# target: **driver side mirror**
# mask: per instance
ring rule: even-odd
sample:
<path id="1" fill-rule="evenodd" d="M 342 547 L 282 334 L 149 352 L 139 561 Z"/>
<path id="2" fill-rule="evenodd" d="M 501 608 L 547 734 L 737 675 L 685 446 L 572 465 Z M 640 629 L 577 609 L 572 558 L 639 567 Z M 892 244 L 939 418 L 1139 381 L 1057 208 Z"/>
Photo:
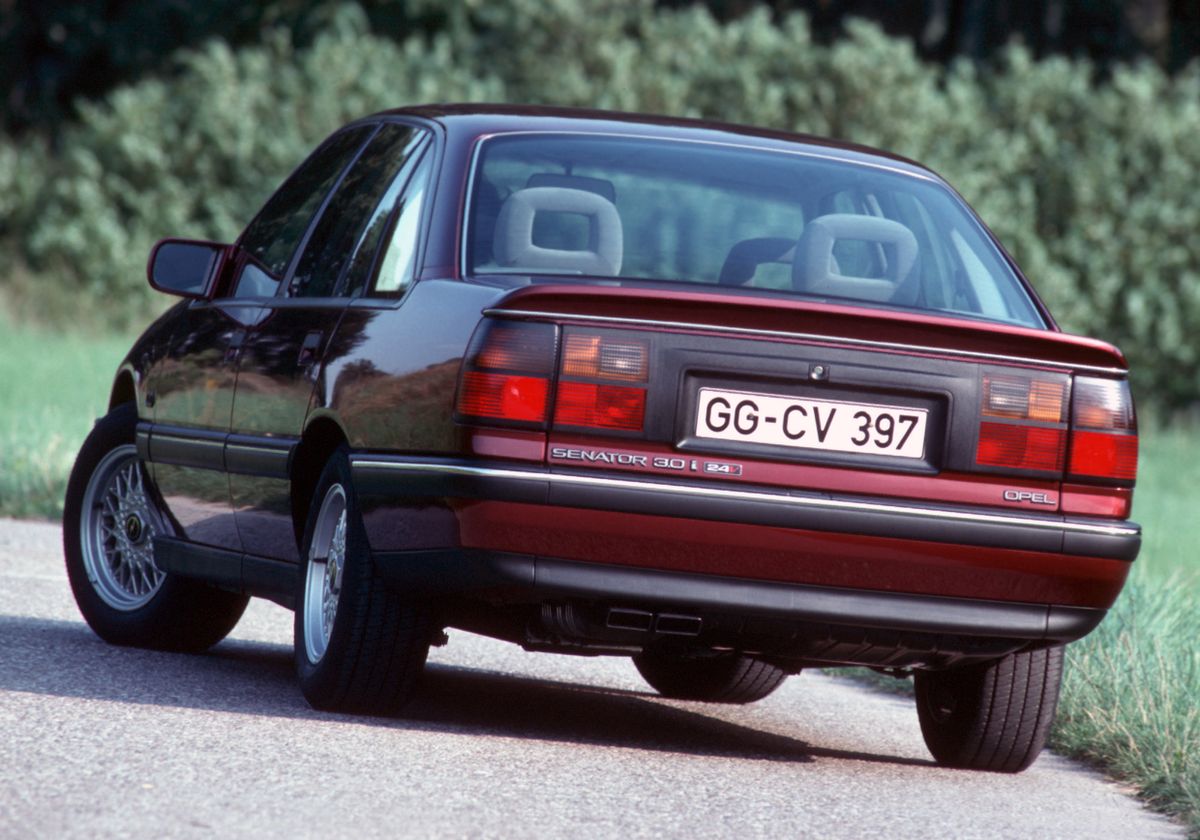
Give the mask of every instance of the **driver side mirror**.
<path id="1" fill-rule="evenodd" d="M 151 287 L 159 291 L 188 298 L 209 299 L 215 294 L 216 285 L 227 251 L 227 246 L 219 243 L 197 240 L 165 239 L 158 242 L 151 251 L 147 268 L 148 279 Z"/>

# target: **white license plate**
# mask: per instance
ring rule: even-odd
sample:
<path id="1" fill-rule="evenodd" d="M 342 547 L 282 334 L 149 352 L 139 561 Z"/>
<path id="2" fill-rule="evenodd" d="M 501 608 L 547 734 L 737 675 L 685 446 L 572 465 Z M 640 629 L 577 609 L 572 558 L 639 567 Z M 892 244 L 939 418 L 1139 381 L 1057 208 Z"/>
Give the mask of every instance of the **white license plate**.
<path id="1" fill-rule="evenodd" d="M 700 388 L 696 434 L 700 437 L 806 449 L 918 459 L 924 457 L 927 409 L 815 399 L 706 388 Z"/>

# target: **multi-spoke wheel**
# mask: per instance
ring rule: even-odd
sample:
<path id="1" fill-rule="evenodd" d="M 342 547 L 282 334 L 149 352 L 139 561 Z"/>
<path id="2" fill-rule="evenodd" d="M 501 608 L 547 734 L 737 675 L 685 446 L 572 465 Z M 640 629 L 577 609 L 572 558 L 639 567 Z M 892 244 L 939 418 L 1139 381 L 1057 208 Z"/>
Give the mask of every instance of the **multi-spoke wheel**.
<path id="1" fill-rule="evenodd" d="M 96 594 L 107 604 L 117 610 L 128 611 L 142 607 L 152 599 L 163 583 L 165 576 L 153 563 L 152 537 L 163 531 L 161 516 L 148 497 L 142 468 L 134 445 L 122 445 L 108 452 L 94 470 L 85 490 L 80 528 L 80 536 L 84 567 Z"/>
<path id="2" fill-rule="evenodd" d="M 346 555 L 346 494 L 341 484 L 334 484 L 328 490 L 319 510 L 309 550 L 302 619 L 305 623 L 304 643 L 309 662 L 319 662 L 327 650 L 338 607 Z"/>
<path id="3" fill-rule="evenodd" d="M 305 529 L 304 548 L 305 568 L 301 577 L 295 616 L 295 658 L 298 677 L 305 697 L 314 708 L 361 713 L 387 714 L 397 712 L 413 693 L 424 666 L 433 627 L 427 606 L 389 587 L 375 572 L 352 484 L 348 456 L 343 448 L 332 455 L 318 482 Z"/>
<path id="4" fill-rule="evenodd" d="M 111 643 L 177 650 L 204 650 L 219 641 L 233 628 L 246 605 L 246 596 L 218 590 L 197 582 L 168 576 L 155 565 L 153 550 L 154 535 L 169 533 L 169 522 L 160 509 L 133 442 L 137 417 L 135 405 L 129 404 L 118 407 L 96 424 L 77 457 L 65 500 L 63 539 L 68 574 L 81 614 L 97 634 Z"/>

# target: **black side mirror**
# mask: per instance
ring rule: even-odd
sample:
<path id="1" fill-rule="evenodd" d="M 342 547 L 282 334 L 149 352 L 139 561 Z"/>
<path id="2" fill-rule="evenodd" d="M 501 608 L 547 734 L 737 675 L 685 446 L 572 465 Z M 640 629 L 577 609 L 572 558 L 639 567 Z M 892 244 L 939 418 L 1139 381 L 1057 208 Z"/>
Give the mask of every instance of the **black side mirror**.
<path id="1" fill-rule="evenodd" d="M 219 243 L 193 240 L 165 239 L 158 242 L 151 251 L 147 269 L 149 282 L 152 288 L 167 293 L 190 298 L 207 299 L 212 297 L 228 247 Z"/>

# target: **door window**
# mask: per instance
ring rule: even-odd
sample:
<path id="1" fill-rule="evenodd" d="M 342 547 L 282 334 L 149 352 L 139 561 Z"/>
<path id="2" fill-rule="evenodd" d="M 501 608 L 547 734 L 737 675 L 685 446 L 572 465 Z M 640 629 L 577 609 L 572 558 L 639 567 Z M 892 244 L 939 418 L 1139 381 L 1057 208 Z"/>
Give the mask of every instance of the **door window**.
<path id="1" fill-rule="evenodd" d="M 432 155 L 426 155 L 392 213 L 393 222 L 372 291 L 373 295 L 385 297 L 400 297 L 413 281 L 420 225 L 432 163 Z"/>
<path id="2" fill-rule="evenodd" d="M 288 294 L 293 297 L 331 297 L 346 293 L 345 275 L 363 260 L 372 257 L 379 235 L 372 230 L 387 216 L 406 177 L 407 164 L 416 155 L 425 133 L 406 125 L 389 123 L 382 126 L 336 188 L 305 246 L 289 285 Z"/>
<path id="3" fill-rule="evenodd" d="M 257 297 L 274 295 L 314 215 L 332 186 L 373 130 L 374 126 L 359 126 L 338 133 L 328 140 L 301 165 L 269 200 L 243 233 L 240 245 L 249 258 L 235 283 L 233 297 Z"/>

